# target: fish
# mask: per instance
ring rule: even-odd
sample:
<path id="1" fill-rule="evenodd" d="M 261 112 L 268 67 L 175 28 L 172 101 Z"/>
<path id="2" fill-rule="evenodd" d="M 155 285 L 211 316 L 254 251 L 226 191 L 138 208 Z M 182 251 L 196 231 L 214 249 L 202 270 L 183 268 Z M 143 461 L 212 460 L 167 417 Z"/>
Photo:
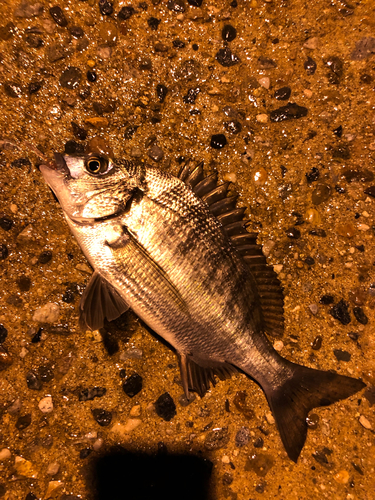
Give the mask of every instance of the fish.
<path id="1" fill-rule="evenodd" d="M 179 360 L 182 384 L 187 398 L 195 391 L 202 397 L 218 379 L 224 380 L 237 372 L 244 373 L 262 388 L 275 419 L 283 445 L 290 459 L 296 463 L 307 437 L 307 416 L 313 408 L 329 405 L 355 394 L 366 386 L 360 379 L 298 365 L 281 356 L 273 347 L 268 336 L 281 336 L 284 331 L 284 300 L 282 288 L 273 267 L 268 264 L 257 239 L 257 234 L 248 232 L 244 207 L 237 206 L 237 196 L 229 188 L 229 183 L 219 183 L 217 172 L 205 176 L 202 162 L 195 163 L 191 160 L 182 165 L 177 176 L 158 168 L 93 151 L 79 155 L 63 155 L 55 153 L 55 160 L 39 167 L 44 179 L 59 201 L 68 225 L 92 267 L 94 272 L 81 298 L 79 309 L 79 323 L 84 330 L 102 328 L 105 320 L 112 321 L 130 308 L 157 334 L 165 339 L 175 350 Z"/>

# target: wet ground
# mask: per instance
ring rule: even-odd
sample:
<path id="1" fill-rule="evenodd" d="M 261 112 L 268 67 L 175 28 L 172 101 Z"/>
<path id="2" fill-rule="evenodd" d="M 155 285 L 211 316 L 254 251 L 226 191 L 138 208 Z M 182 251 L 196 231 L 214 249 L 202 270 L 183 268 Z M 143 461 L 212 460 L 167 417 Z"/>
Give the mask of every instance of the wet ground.
<path id="1" fill-rule="evenodd" d="M 59 2 L 2 0 L 0 36 L 0 264 L 1 268 L 0 335 L 0 499 L 156 498 L 150 476 L 156 468 L 166 498 L 269 499 L 375 499 L 375 357 L 374 353 L 375 289 L 375 179 L 375 1 L 226 1 L 188 0 L 133 2 L 97 0 Z M 93 143 L 108 143 L 118 157 L 135 158 L 174 172 L 184 157 L 204 160 L 208 173 L 217 170 L 222 180 L 229 180 L 241 195 L 240 204 L 249 207 L 250 229 L 259 232 L 259 241 L 285 288 L 285 336 L 271 340 L 283 356 L 300 364 L 362 378 L 368 386 L 361 394 L 310 414 L 308 438 L 297 465 L 287 458 L 262 391 L 242 374 L 220 383 L 203 398 L 185 402 L 175 354 L 130 314 L 100 332 L 80 332 L 77 323 L 79 297 L 92 272 L 67 227 L 59 207 L 36 167 L 41 162 L 26 141 L 50 157 L 54 151 L 79 152 Z M 115 444 L 124 447 L 108 458 L 107 454 Z M 204 492 L 209 477 L 209 494 Z"/>

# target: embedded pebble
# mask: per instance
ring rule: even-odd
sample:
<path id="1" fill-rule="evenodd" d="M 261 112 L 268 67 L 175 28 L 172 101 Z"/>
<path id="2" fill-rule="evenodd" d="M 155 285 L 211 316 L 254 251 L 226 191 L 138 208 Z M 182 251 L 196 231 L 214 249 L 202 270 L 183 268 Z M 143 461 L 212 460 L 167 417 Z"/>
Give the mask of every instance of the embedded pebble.
<path id="1" fill-rule="evenodd" d="M 224 134 L 215 134 L 211 136 L 211 139 L 210 144 L 212 148 L 217 149 L 221 149 L 227 144 L 227 140 Z"/>
<path id="2" fill-rule="evenodd" d="M 261 123 L 267 123 L 268 121 L 268 115 L 264 113 L 256 115 L 256 120 Z"/>
<path id="3" fill-rule="evenodd" d="M 233 26 L 228 24 L 229 25 L 224 25 L 223 29 L 222 30 L 222 39 L 225 41 L 230 42 L 234 40 L 236 38 L 237 34 L 236 30 Z"/>
<path id="4" fill-rule="evenodd" d="M 143 378 L 137 373 L 135 373 L 125 380 L 122 387 L 123 387 L 123 391 L 131 398 L 138 394 L 142 389 L 143 387 Z"/>
<path id="5" fill-rule="evenodd" d="M 324 183 L 321 183 L 317 184 L 313 192 L 312 193 L 312 202 L 314 205 L 318 205 L 330 199 L 332 193 L 332 189 L 328 184 Z"/>
<path id="6" fill-rule="evenodd" d="M 290 87 L 284 87 L 277 89 L 275 92 L 274 97 L 279 100 L 288 100 L 291 95 L 291 91 Z"/>
<path id="7" fill-rule="evenodd" d="M 0 324 L 0 344 L 2 344 L 6 339 L 8 335 L 8 331 L 3 324 Z"/>
<path id="8" fill-rule="evenodd" d="M 259 68 L 264 70 L 277 68 L 277 63 L 272 59 L 262 56 L 260 56 L 257 61 Z"/>
<path id="9" fill-rule="evenodd" d="M 260 85 L 264 88 L 269 89 L 270 87 L 270 78 L 268 77 L 263 77 L 258 80 L 258 81 Z"/>
<path id="10" fill-rule="evenodd" d="M 157 162 L 158 162 L 164 157 L 164 153 L 162 149 L 156 144 L 154 144 L 148 151 L 147 153 L 150 158 Z"/>
<path id="11" fill-rule="evenodd" d="M 242 128 L 242 127 L 241 123 L 236 120 L 231 120 L 233 121 L 225 122 L 224 123 L 224 127 L 230 132 L 234 134 L 237 134 L 241 132 Z"/>
<path id="12" fill-rule="evenodd" d="M 11 458 L 11 453 L 9 449 L 5 448 L 4 448 L 0 450 L 0 461 L 3 461 L 8 459 Z"/>
<path id="13" fill-rule="evenodd" d="M 104 409 L 98 408 L 96 408 L 91 410 L 93 416 L 96 421 L 99 425 L 104 427 L 110 425 L 112 418 L 112 414 L 111 412 Z"/>
<path id="14" fill-rule="evenodd" d="M 358 322 L 364 325 L 366 325 L 368 322 L 368 318 L 361 307 L 354 307 L 353 309 L 353 313 Z"/>
<path id="15" fill-rule="evenodd" d="M 29 389 L 34 390 L 41 390 L 42 386 L 42 382 L 38 374 L 33 371 L 29 371 L 26 376 L 26 382 Z"/>
<path id="16" fill-rule="evenodd" d="M 60 466 L 58 462 L 53 462 L 48 465 L 46 473 L 51 476 L 55 475 L 59 472 L 60 468 Z"/>
<path id="17" fill-rule="evenodd" d="M 335 481 L 341 484 L 347 484 L 349 481 L 350 476 L 348 471 L 344 470 L 341 470 L 333 476 Z"/>
<path id="18" fill-rule="evenodd" d="M 39 401 L 38 406 L 41 412 L 44 413 L 51 413 L 53 410 L 53 401 L 51 396 L 46 396 Z"/>
<path id="19" fill-rule="evenodd" d="M 121 20 L 126 20 L 130 18 L 135 12 L 135 9 L 131 6 L 125 6 L 124 8 L 123 6 L 117 15 L 117 17 Z"/>
<path id="20" fill-rule="evenodd" d="M 32 462 L 27 460 L 22 457 L 16 455 L 14 467 L 17 474 L 28 478 L 36 478 L 38 475 L 38 473 Z"/>
<path id="21" fill-rule="evenodd" d="M 274 342 L 273 346 L 276 351 L 281 352 L 284 347 L 284 343 L 280 340 L 278 340 Z"/>
<path id="22" fill-rule="evenodd" d="M 99 0 L 99 8 L 102 15 L 111 15 L 113 12 L 113 2 L 112 2 L 108 0 Z"/>
<path id="23" fill-rule="evenodd" d="M 41 15 L 43 12 L 44 8 L 42 4 L 38 2 L 30 2 L 26 0 L 23 0 L 18 6 L 15 10 L 14 13 L 15 17 L 28 18 L 36 17 Z"/>
<path id="24" fill-rule="evenodd" d="M 246 391 L 238 391 L 235 396 L 233 400 L 233 403 L 237 410 L 241 412 L 247 420 L 251 420 L 255 417 L 255 413 L 250 405 L 252 404 L 247 402 L 247 395 Z"/>
<path id="25" fill-rule="evenodd" d="M 205 448 L 210 451 L 219 449 L 225 447 L 229 443 L 230 437 L 227 426 L 223 428 L 217 428 L 212 430 L 207 433 L 204 444 Z"/>
<path id="26" fill-rule="evenodd" d="M 292 239 L 297 239 L 301 237 L 301 233 L 299 229 L 295 227 L 291 227 L 287 229 L 286 232 L 287 237 L 288 237 Z"/>
<path id="27" fill-rule="evenodd" d="M 102 438 L 98 438 L 93 444 L 93 449 L 94 451 L 98 451 L 103 445 L 104 444 L 104 440 Z"/>
<path id="28" fill-rule="evenodd" d="M 0 226 L 3 230 L 8 231 L 13 227 L 14 223 L 15 222 L 11 219 L 7 217 L 1 217 L 0 220 Z"/>
<path id="29" fill-rule="evenodd" d="M 307 59 L 304 63 L 304 69 L 305 69 L 307 74 L 309 75 L 313 75 L 315 72 L 317 68 L 317 64 L 316 63 L 311 57 L 307 57 Z"/>
<path id="30" fill-rule="evenodd" d="M 75 89 L 79 86 L 82 79 L 82 73 L 80 69 L 75 67 L 69 67 L 65 70 L 64 70 L 59 80 L 62 87 L 69 89 Z"/>
<path id="31" fill-rule="evenodd" d="M 262 248 L 263 254 L 267 257 L 269 256 L 272 250 L 275 246 L 275 242 L 271 240 L 267 240 L 263 245 Z"/>
<path id="32" fill-rule="evenodd" d="M 158 98 L 161 103 L 164 102 L 166 96 L 168 92 L 168 88 L 164 85 L 162 84 L 158 84 L 156 87 L 156 94 Z"/>
<path id="33" fill-rule="evenodd" d="M 59 6 L 55 6 L 51 8 L 50 7 L 49 12 L 52 18 L 58 26 L 62 27 L 66 27 L 68 24 L 68 22 L 62 10 Z"/>
<path id="34" fill-rule="evenodd" d="M 318 428 L 319 420 L 319 416 L 316 414 L 312 413 L 306 418 L 306 422 L 307 424 L 309 429 L 316 429 Z"/>
<path id="35" fill-rule="evenodd" d="M 321 335 L 319 335 L 315 337 L 314 341 L 313 341 L 311 346 L 313 350 L 320 350 L 321 348 L 323 339 Z"/>
<path id="36" fill-rule="evenodd" d="M 78 395 L 79 401 L 85 401 L 94 400 L 94 398 L 98 398 L 103 397 L 106 393 L 106 388 L 98 387 L 93 387 L 91 388 L 82 389 Z"/>
<path id="37" fill-rule="evenodd" d="M 267 412 L 265 416 L 267 421 L 270 425 L 274 425 L 275 424 L 275 420 L 271 412 Z"/>
<path id="38" fill-rule="evenodd" d="M 339 321 L 344 325 L 350 324 L 351 320 L 350 314 L 348 308 L 348 303 L 341 299 L 336 305 L 331 308 L 330 313 L 333 317 Z"/>
<path id="39" fill-rule="evenodd" d="M 129 416 L 134 417 L 139 417 L 141 414 L 141 407 L 140 405 L 136 405 L 132 407 L 129 413 Z"/>
<path id="40" fill-rule="evenodd" d="M 318 305 L 314 303 L 309 305 L 309 308 L 312 314 L 315 315 L 318 313 Z"/>
<path id="41" fill-rule="evenodd" d="M 4 260 L 8 257 L 9 253 L 7 246 L 4 244 L 0 244 L 0 260 Z"/>
<path id="42" fill-rule="evenodd" d="M 359 419 L 359 423 L 365 428 L 369 430 L 373 429 L 372 428 L 372 426 L 369 420 L 363 415 L 361 415 Z"/>
<path id="43" fill-rule="evenodd" d="M 37 322 L 44 323 L 52 323 L 56 322 L 59 318 L 60 314 L 60 306 L 54 303 L 48 303 L 43 306 L 39 308 L 35 311 L 32 319 Z"/>
<path id="44" fill-rule="evenodd" d="M 317 49 L 319 46 L 319 41 L 318 37 L 310 37 L 303 45 L 303 47 L 308 49 L 313 50 Z"/>
<path id="45" fill-rule="evenodd" d="M 338 361 L 349 362 L 351 358 L 351 354 L 349 352 L 342 350 L 338 349 L 334 349 L 333 353 Z"/>
<path id="46" fill-rule="evenodd" d="M 371 54 L 375 53 L 375 37 L 364 37 L 356 43 L 355 49 L 352 52 L 350 56 L 351 60 L 357 61 L 367 59 Z"/>
<path id="47" fill-rule="evenodd" d="M 308 112 L 307 108 L 300 106 L 295 103 L 289 103 L 285 106 L 283 106 L 275 110 L 271 111 L 270 116 L 270 120 L 273 122 L 279 122 L 292 119 L 298 119 L 307 116 Z"/>
<path id="48" fill-rule="evenodd" d="M 246 445 L 247 445 L 250 440 L 250 431 L 248 427 L 241 427 L 238 431 L 235 437 L 235 445 L 238 447 L 242 447 Z"/>
<path id="49" fill-rule="evenodd" d="M 275 463 L 274 459 L 271 455 L 263 453 L 258 453 L 258 452 L 250 455 L 245 465 L 245 471 L 253 471 L 260 477 L 265 477 Z"/>
<path id="50" fill-rule="evenodd" d="M 46 500 L 54 496 L 55 496 L 56 492 L 63 488 L 64 487 L 64 483 L 61 481 L 50 481 L 48 484 L 47 489 L 45 493 L 44 498 Z"/>
<path id="51" fill-rule="evenodd" d="M 226 67 L 230 67 L 235 65 L 241 62 L 240 58 L 234 54 L 232 52 L 229 48 L 230 47 L 224 47 L 226 48 L 219 49 L 219 50 L 216 54 L 215 58 L 222 66 Z"/>
<path id="52" fill-rule="evenodd" d="M 170 421 L 176 414 L 176 407 L 174 402 L 168 391 L 160 396 L 154 404 L 155 410 L 158 416 L 166 421 Z"/>
<path id="53" fill-rule="evenodd" d="M 15 426 L 18 430 L 23 430 L 30 426 L 32 420 L 32 416 L 31 413 L 28 413 L 28 414 L 18 417 Z"/>

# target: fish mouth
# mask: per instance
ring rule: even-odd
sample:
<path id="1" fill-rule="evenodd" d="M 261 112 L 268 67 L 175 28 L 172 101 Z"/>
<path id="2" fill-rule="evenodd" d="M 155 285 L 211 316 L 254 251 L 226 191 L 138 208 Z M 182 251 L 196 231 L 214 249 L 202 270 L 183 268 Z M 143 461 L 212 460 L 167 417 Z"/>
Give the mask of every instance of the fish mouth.
<path id="1" fill-rule="evenodd" d="M 69 178 L 71 177 L 70 171 L 67 165 L 63 155 L 59 153 L 53 153 L 54 157 L 54 161 L 49 161 L 39 166 L 39 169 L 42 173 L 46 171 L 53 171 L 64 175 L 64 177 Z"/>

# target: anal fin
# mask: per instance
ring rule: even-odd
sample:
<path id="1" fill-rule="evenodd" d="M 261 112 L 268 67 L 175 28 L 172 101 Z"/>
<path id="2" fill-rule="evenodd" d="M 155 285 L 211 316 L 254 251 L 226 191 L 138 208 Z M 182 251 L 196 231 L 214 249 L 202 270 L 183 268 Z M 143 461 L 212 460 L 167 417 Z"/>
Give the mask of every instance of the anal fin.
<path id="1" fill-rule="evenodd" d="M 88 329 L 96 330 L 103 327 L 105 318 L 109 321 L 115 320 L 129 308 L 124 299 L 119 294 L 113 286 L 95 271 L 85 289 L 80 302 L 79 311 L 79 324 L 82 329 Z"/>

